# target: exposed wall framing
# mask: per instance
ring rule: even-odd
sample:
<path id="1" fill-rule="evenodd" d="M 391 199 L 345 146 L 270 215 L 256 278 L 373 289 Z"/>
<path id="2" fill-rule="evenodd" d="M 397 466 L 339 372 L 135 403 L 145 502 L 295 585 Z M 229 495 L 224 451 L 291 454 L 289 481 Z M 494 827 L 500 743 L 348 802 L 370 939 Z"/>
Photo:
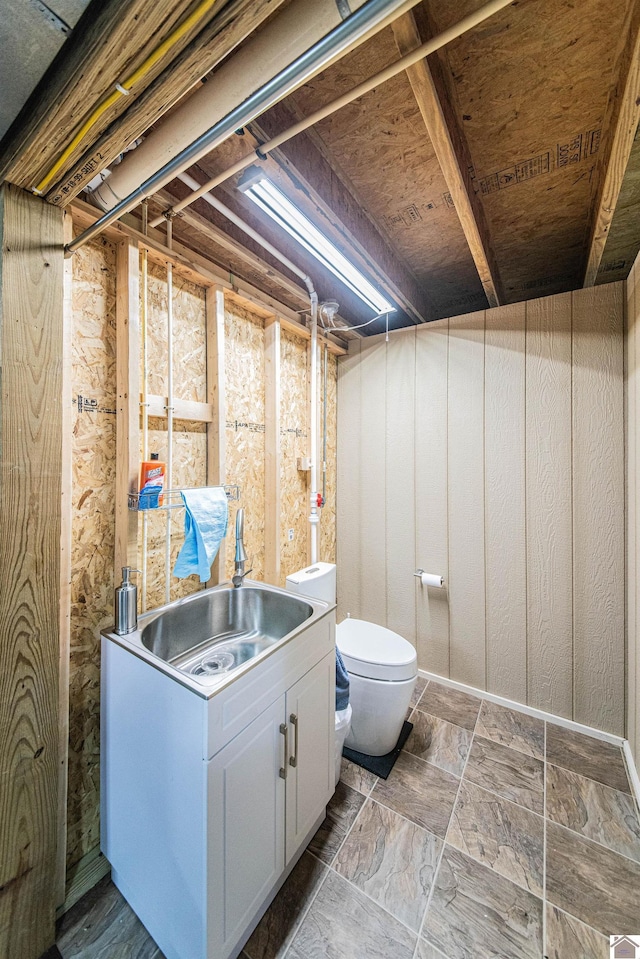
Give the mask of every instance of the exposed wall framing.
<path id="1" fill-rule="evenodd" d="M 72 379 L 68 401 L 72 421 L 73 515 L 72 537 L 69 792 L 66 827 L 68 881 L 91 857 L 99 839 L 99 631 L 113 622 L 114 566 L 124 561 L 116 558 L 115 529 L 123 530 L 123 556 L 137 566 L 141 518 L 127 509 L 126 492 L 137 480 L 140 455 L 139 405 L 140 385 L 138 310 L 138 248 L 149 249 L 149 314 L 150 390 L 149 449 L 166 459 L 166 261 L 174 263 L 175 386 L 174 469 L 175 486 L 196 486 L 226 482 L 239 484 L 246 513 L 245 541 L 255 569 L 251 576 L 273 582 L 307 563 L 307 474 L 297 471 L 297 456 L 308 456 L 307 381 L 309 332 L 293 313 L 253 290 L 237 290 L 179 249 L 171 252 L 120 223 L 117 228 L 82 248 L 71 260 Z M 165 513 L 155 512 L 148 515 L 148 609 L 164 603 Z M 329 358 L 329 410 L 330 434 L 329 503 L 334 497 L 336 352 L 344 352 L 332 342 Z M 321 527 L 322 558 L 330 558 L 335 536 L 333 507 L 327 507 Z M 183 513 L 172 515 L 172 564 L 182 543 Z M 197 577 L 172 582 L 172 599 L 202 587 Z M 280 512 L 283 525 L 296 529 L 295 549 L 281 553 Z M 232 574 L 233 549 L 226 550 L 221 573 L 212 570 L 212 582 Z M 297 432 L 289 455 L 281 452 L 291 422 Z M 285 475 L 286 501 L 276 498 L 282 470 Z M 76 218 L 76 233 L 88 220 L 81 209 Z M 287 355 L 281 370 L 281 350 Z"/>
<path id="2" fill-rule="evenodd" d="M 58 806 L 58 827 L 55 902 L 57 906 L 65 900 L 66 889 L 68 770 L 69 715 L 71 620 L 72 530 L 73 509 L 72 498 L 73 489 L 72 456 L 73 409 L 70 400 L 72 392 L 72 377 L 71 362 L 73 335 L 73 262 L 68 258 L 64 264 L 63 339 L 62 355 L 67 359 L 62 368 L 61 408 L 62 424 L 61 528 L 60 559 L 60 650 L 59 669 Z M 73 223 L 71 213 L 66 211 L 63 226 L 65 245 L 73 238 Z"/>
<path id="3" fill-rule="evenodd" d="M 115 555 L 116 493 L 116 277 L 117 245 L 103 237 L 87 245 L 71 260 L 73 271 L 72 296 L 73 326 L 71 362 L 71 393 L 65 400 L 72 408 L 73 425 L 72 444 L 72 527 L 69 758 L 69 792 L 67 808 L 67 867 L 69 871 L 99 840 L 99 680 L 100 658 L 99 631 L 112 623 Z"/>
<path id="4" fill-rule="evenodd" d="M 174 420 L 173 435 L 173 488 L 206 486 L 207 442 L 206 424 L 179 420 Z M 148 511 L 147 570 L 147 609 L 153 609 L 165 604 L 165 565 L 166 513 L 162 511 Z M 161 419 L 153 417 L 149 423 L 149 449 L 158 453 L 161 461 L 167 461 L 167 433 L 166 418 Z M 184 510 L 173 510 L 171 514 L 171 570 L 175 564 L 184 536 Z M 193 575 L 182 579 L 171 577 L 170 593 L 172 601 L 202 589 L 198 575 Z M 140 517 L 140 530 L 142 530 L 142 517 Z"/>
<path id="5" fill-rule="evenodd" d="M 136 488 L 137 475 L 136 462 L 140 445 L 139 428 L 139 410 L 135 403 L 130 402 L 130 396 L 137 397 L 139 393 L 140 368 L 139 275 L 139 251 L 137 243 L 129 239 L 124 239 L 117 244 L 116 257 L 116 480 L 116 503 L 126 502 L 128 494 Z M 134 513 L 116 508 L 114 575 L 115 582 L 120 582 L 121 569 L 126 566 L 137 567 L 137 550 L 138 528 L 137 518 Z"/>
<path id="6" fill-rule="evenodd" d="M 116 241 L 128 237 L 138 241 L 139 247 L 148 251 L 149 261 L 164 265 L 169 260 L 173 263 L 174 274 L 180 275 L 205 288 L 217 287 L 224 291 L 225 297 L 233 299 L 243 306 L 252 309 L 258 316 L 267 317 L 278 314 L 282 327 L 308 340 L 311 334 L 293 309 L 247 282 L 235 277 L 225 276 L 213 261 L 174 240 L 171 251 L 164 245 L 164 235 L 155 229 L 147 236 L 138 230 L 139 222 L 134 217 L 128 216 L 122 220 L 118 220 L 103 231 L 102 235 Z M 77 199 L 72 206 L 74 222 L 84 229 L 95 222 L 100 214 L 95 208 Z M 337 355 L 344 355 L 346 351 L 344 344 L 329 334 L 326 338 L 328 350 Z"/>

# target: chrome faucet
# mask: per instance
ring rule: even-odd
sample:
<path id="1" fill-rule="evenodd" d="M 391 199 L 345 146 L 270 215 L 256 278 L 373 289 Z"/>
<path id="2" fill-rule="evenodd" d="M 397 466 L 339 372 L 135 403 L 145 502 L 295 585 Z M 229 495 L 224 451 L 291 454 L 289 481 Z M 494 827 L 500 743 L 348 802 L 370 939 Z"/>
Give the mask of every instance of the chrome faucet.
<path id="1" fill-rule="evenodd" d="M 244 507 L 237 510 L 236 519 L 236 527 L 235 532 L 236 542 L 234 568 L 234 574 L 231 580 L 235 589 L 243 585 L 244 578 L 253 570 L 251 569 L 245 571 L 245 564 L 247 560 L 247 554 L 245 549 L 243 540 L 244 532 Z"/>

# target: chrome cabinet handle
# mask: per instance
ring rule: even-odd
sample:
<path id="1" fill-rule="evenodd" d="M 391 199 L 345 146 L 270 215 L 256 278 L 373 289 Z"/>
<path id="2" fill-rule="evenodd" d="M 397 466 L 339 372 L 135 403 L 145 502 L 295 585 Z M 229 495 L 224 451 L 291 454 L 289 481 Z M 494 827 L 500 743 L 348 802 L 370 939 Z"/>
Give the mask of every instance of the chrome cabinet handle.
<path id="1" fill-rule="evenodd" d="M 289 733 L 287 724 L 281 723 L 278 729 L 284 738 L 284 766 L 279 769 L 279 774 L 280 778 L 285 779 L 287 778 L 287 760 L 289 752 L 289 743 L 288 739 Z"/>
<path id="2" fill-rule="evenodd" d="M 290 722 L 294 728 L 294 755 L 289 759 L 289 763 L 293 768 L 297 767 L 298 747 L 298 719 L 297 715 L 292 713 L 290 716 Z"/>

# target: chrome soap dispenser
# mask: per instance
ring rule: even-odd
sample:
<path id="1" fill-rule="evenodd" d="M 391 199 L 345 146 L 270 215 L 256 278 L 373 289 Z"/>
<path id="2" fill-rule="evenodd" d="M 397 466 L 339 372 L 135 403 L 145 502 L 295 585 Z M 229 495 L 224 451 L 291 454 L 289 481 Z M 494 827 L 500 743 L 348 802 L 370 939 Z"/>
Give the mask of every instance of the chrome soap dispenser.
<path id="1" fill-rule="evenodd" d="M 125 635 L 136 630 L 137 626 L 137 586 L 130 581 L 130 574 L 139 570 L 126 566 L 122 568 L 122 584 L 115 589 L 115 633 L 119 635 Z"/>

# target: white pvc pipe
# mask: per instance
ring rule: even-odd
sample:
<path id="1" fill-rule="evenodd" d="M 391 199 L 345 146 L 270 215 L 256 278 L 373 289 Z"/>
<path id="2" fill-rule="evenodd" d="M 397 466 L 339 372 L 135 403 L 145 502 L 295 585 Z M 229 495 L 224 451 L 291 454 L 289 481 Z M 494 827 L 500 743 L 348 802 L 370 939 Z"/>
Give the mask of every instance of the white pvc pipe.
<path id="1" fill-rule="evenodd" d="M 318 432 L 317 415 L 317 396 L 318 374 L 317 354 L 318 350 L 318 326 L 317 322 L 318 314 L 318 298 L 317 293 L 313 292 L 310 297 L 311 301 L 310 380 L 310 458 L 311 462 L 310 469 L 310 512 L 309 517 L 311 536 L 311 563 L 315 565 L 318 561 L 318 526 L 320 519 L 317 503 L 318 486 L 317 481 Z"/>
<path id="2" fill-rule="evenodd" d="M 355 100 L 360 98 L 447 44 L 513 2 L 513 0 L 490 0 L 486 4 L 381 71 L 299 121 L 260 146 L 260 153 L 263 157 L 301 133 L 335 113 Z M 257 151 L 253 151 L 228 168 L 198 187 L 194 193 L 173 205 L 170 210 L 175 213 L 180 212 L 205 193 L 241 172 L 257 160 Z M 150 223 L 155 227 L 162 221 L 160 215 Z"/>
<path id="3" fill-rule="evenodd" d="M 149 134 L 137 149 L 131 151 L 93 193 L 103 210 L 109 210 L 138 187 L 150 174 L 159 170 L 252 94 L 341 24 L 342 18 L 337 0 L 295 0 L 255 34 L 198 90 Z M 345 53 L 390 22 L 402 12 L 416 5 L 420 0 L 389 0 L 379 11 L 360 27 L 356 33 L 341 40 L 320 63 L 292 82 L 289 92 L 306 82 Z M 351 0 L 350 5 L 353 12 L 364 5 L 364 0 Z M 281 92 L 260 113 L 283 97 Z M 203 153 L 209 153 L 214 145 L 207 146 Z M 246 116 L 245 123 L 256 117 Z M 191 158 L 189 166 L 197 159 Z"/>
<path id="4" fill-rule="evenodd" d="M 148 378 L 149 374 L 148 357 L 148 251 L 144 247 L 142 253 L 142 271 L 141 327 L 143 362 L 142 393 L 142 459 L 145 463 L 149 459 L 148 438 Z M 145 509 L 143 513 L 142 528 L 141 569 L 141 611 L 146 613 L 147 605 L 147 570 L 148 548 L 148 513 Z M 147 234 L 147 205 L 146 202 L 143 206 L 143 234 Z"/>
<path id="5" fill-rule="evenodd" d="M 173 407 L 174 399 L 173 376 L 173 266 L 172 261 L 168 259 L 167 266 L 167 419 L 167 453 L 166 476 L 166 489 L 173 490 Z M 167 510 L 166 517 L 165 566 L 165 599 L 167 603 L 171 601 L 171 520 L 172 514 L 171 510 Z M 172 249 L 172 219 L 167 219 L 167 248 Z"/>
<path id="6" fill-rule="evenodd" d="M 327 409 L 328 387 L 328 350 L 325 339 L 323 350 L 323 371 L 322 380 L 323 392 L 322 411 L 323 415 L 322 438 L 322 498 L 323 508 L 326 504 L 327 486 L 326 482 L 327 478 Z"/>

